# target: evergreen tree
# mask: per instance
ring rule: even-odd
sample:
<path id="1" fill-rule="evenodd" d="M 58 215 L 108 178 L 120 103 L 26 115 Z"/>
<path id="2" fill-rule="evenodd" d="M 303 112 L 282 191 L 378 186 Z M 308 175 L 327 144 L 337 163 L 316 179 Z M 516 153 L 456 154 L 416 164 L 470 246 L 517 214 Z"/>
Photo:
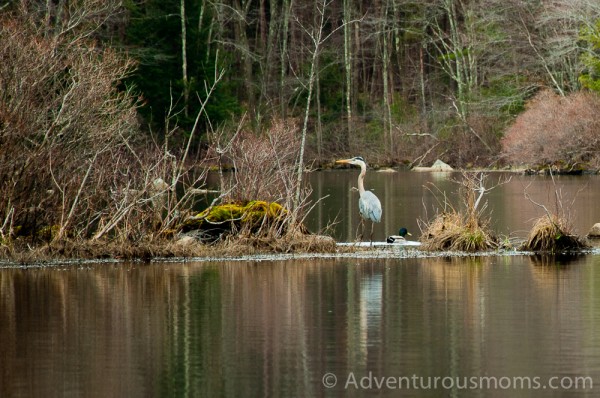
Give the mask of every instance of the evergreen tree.
<path id="1" fill-rule="evenodd" d="M 175 117 L 177 124 L 189 133 L 205 98 L 205 81 L 210 86 L 215 76 L 216 51 L 210 47 L 208 30 L 212 17 L 210 9 L 202 10 L 203 2 L 189 1 L 185 2 L 186 38 L 182 41 L 182 31 L 180 14 L 181 0 L 149 0 L 129 4 L 130 19 L 126 32 L 125 43 L 130 53 L 138 62 L 138 68 L 129 81 L 141 93 L 143 104 L 140 112 L 148 126 L 160 132 L 167 116 Z M 219 85 L 216 92 L 212 94 L 211 101 L 206 107 L 202 120 L 217 124 L 239 112 L 239 106 L 232 92 L 231 84 L 226 82 Z M 184 81 L 182 71 L 182 45 L 186 42 L 187 76 L 189 103 L 184 102 Z M 225 57 L 220 57 L 218 67 L 224 67 Z"/>

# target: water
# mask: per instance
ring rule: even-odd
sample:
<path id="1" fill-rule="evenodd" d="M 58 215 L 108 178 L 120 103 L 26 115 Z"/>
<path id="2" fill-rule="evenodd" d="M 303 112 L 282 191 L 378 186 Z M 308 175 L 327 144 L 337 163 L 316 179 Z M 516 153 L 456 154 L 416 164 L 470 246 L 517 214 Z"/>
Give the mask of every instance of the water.
<path id="1" fill-rule="evenodd" d="M 399 391 L 368 384 L 368 377 L 409 378 L 417 384 L 403 385 L 402 396 L 597 396 L 600 380 L 600 256 L 588 255 L 577 258 L 541 259 L 520 256 L 495 257 L 400 259 L 325 259 L 274 261 L 239 261 L 139 264 L 109 264 L 31 269 L 4 269 L 0 271 L 0 330 L 2 358 L 0 378 L 1 397 L 59 396 L 116 396 L 139 397 L 184 396 L 334 396 L 397 395 Z M 483 376 L 493 378 L 503 388 L 516 377 L 529 378 L 531 388 L 521 388 L 459 389 L 450 383 Z M 553 377 L 573 387 L 577 377 L 592 378 L 593 386 L 553 390 L 547 389 Z M 338 377 L 336 387 L 326 389 L 322 380 L 328 372 Z M 445 383 L 430 391 L 436 376 Z"/>
<path id="2" fill-rule="evenodd" d="M 511 238 L 525 238 L 537 218 L 545 214 L 544 206 L 551 212 L 559 211 L 572 219 L 575 232 L 585 236 L 594 223 L 600 222 L 600 207 L 598 203 L 600 196 L 600 176 L 595 175 L 575 176 L 554 176 L 554 183 L 550 176 L 528 176 L 504 173 L 489 173 L 486 183 L 487 188 L 497 187 L 488 191 L 483 200 L 488 203 L 485 214 L 490 220 L 492 229 L 499 235 Z M 458 197 L 459 185 L 452 180 L 460 179 L 460 173 L 438 173 L 401 171 L 394 173 L 367 171 L 365 186 L 379 196 L 383 209 L 382 223 L 375 224 L 373 240 L 381 241 L 397 232 L 400 227 L 406 227 L 417 238 L 421 233 L 420 225 L 432 219 L 436 212 L 444 208 L 444 198 L 458 209 L 461 202 Z M 360 217 L 358 211 L 359 193 L 350 189 L 355 187 L 359 169 L 353 170 L 333 170 L 310 174 L 310 180 L 313 188 L 312 199 L 323 198 L 307 220 L 312 231 L 326 230 L 339 241 L 351 241 L 355 239 Z M 505 181 L 510 178 L 509 182 L 498 185 L 498 181 Z M 368 232 L 371 224 L 365 223 Z M 333 228 L 326 228 L 334 222 Z"/>
<path id="3" fill-rule="evenodd" d="M 0 268 L 0 397 L 75 396 L 97 397 L 250 396 L 361 396 L 370 395 L 418 397 L 590 397 L 599 395 L 600 381 L 600 254 L 569 257 L 502 256 L 407 258 L 383 255 L 370 258 L 303 258 L 228 261 L 82 264 L 46 267 Z M 375 229 L 380 239 L 401 225 L 418 232 L 416 220 L 430 213 L 435 200 L 427 186 L 430 181 L 450 193 L 457 188 L 447 177 L 412 173 L 368 173 L 366 187 L 374 187 L 384 206 L 384 221 Z M 495 228 L 504 233 L 525 235 L 540 208 L 524 199 L 524 186 L 537 202 L 553 199 L 547 177 L 514 177 L 510 183 L 490 192 L 488 206 Z M 309 222 L 314 230 L 338 215 L 339 222 L 332 231 L 341 239 L 353 239 L 357 220 L 357 194 L 348 190 L 355 183 L 356 173 L 332 171 L 311 176 L 316 195 L 327 195 Z M 600 218 L 594 197 L 598 198 L 597 176 L 556 178 L 565 195 L 575 195 L 574 226 L 584 231 Z"/>

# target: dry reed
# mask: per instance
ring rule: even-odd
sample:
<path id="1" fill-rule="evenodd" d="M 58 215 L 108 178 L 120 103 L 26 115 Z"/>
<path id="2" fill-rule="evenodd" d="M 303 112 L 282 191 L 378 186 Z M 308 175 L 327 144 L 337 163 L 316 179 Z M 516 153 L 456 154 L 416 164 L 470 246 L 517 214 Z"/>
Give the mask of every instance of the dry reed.
<path id="1" fill-rule="evenodd" d="M 489 220 L 482 215 L 488 203 L 482 202 L 483 195 L 492 188 L 485 189 L 485 174 L 463 173 L 461 181 L 456 181 L 462 188 L 459 193 L 463 203 L 464 211 L 459 211 L 452 207 L 444 194 L 443 208 L 448 209 L 438 214 L 432 221 L 424 223 L 423 233 L 421 239 L 423 249 L 434 251 L 453 251 L 476 252 L 497 249 L 499 245 L 499 241 L 489 227 Z"/>
<path id="2" fill-rule="evenodd" d="M 499 246 L 498 240 L 489 229 L 487 223 L 482 223 L 478 220 L 475 222 L 459 212 L 453 210 L 438 215 L 434 220 L 427 224 L 421 239 L 423 250 L 440 251 L 453 251 L 476 252 L 495 249 Z"/>
<path id="3" fill-rule="evenodd" d="M 554 214 L 549 214 L 538 218 L 529 234 L 526 242 L 522 245 L 521 249 L 529 251 L 555 253 L 573 251 L 578 251 L 590 247 L 587 243 L 577 235 L 573 234 L 567 218 L 558 216 Z"/>

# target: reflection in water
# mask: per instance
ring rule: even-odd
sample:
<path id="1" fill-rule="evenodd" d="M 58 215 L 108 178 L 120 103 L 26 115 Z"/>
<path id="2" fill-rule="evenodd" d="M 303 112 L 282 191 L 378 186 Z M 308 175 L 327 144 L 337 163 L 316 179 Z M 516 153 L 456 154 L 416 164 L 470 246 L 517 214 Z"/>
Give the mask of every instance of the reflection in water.
<path id="1" fill-rule="evenodd" d="M 479 376 L 514 377 L 591 376 L 600 384 L 600 299 L 599 256 L 583 256 L 568 263 L 541 265 L 531 257 L 492 257 L 408 259 L 345 259 L 210 263 L 101 265 L 83 268 L 0 269 L 0 327 L 1 349 L 0 396 L 250 396 L 397 395 L 398 391 L 343 389 L 350 371 L 358 378 L 371 374 L 378 376 L 463 377 Z M 502 390 L 477 391 L 437 390 L 425 395 L 423 390 L 402 391 L 402 396 L 506 396 Z M 325 390 L 321 378 L 327 371 L 338 375 L 338 386 Z M 531 390 L 513 390 L 509 396 L 531 396 Z M 544 396 L 563 396 L 565 391 L 545 391 Z M 572 393 L 592 397 L 592 392 L 580 389 Z"/>
<path id="2" fill-rule="evenodd" d="M 584 259 L 587 254 L 579 253 L 561 253 L 554 255 L 547 254 L 541 253 L 543 254 L 534 254 L 529 257 L 531 264 L 540 266 L 557 267 L 561 267 L 566 268 L 570 264 L 575 263 Z"/>

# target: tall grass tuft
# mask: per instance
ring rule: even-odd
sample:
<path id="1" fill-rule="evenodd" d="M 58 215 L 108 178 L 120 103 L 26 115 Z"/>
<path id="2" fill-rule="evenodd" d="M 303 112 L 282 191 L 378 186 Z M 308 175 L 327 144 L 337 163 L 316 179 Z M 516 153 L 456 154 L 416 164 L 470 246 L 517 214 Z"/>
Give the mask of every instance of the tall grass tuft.
<path id="1" fill-rule="evenodd" d="M 529 234 L 526 242 L 520 247 L 522 250 L 551 253 L 574 252 L 589 248 L 589 244 L 583 239 L 574 233 L 574 229 L 570 220 L 572 216 L 570 210 L 574 203 L 574 199 L 565 206 L 565 200 L 561 189 L 557 185 L 553 175 L 551 173 L 554 203 L 554 210 L 552 211 L 545 205 L 534 201 L 529 194 L 525 190 L 525 197 L 533 204 L 544 210 L 545 214 L 536 220 Z"/>
<path id="2" fill-rule="evenodd" d="M 567 218 L 558 216 L 554 214 L 549 214 L 541 217 L 537 220 L 529 234 L 526 242 L 522 245 L 521 249 L 529 251 L 555 253 L 578 251 L 590 247 L 583 239 L 573 233 Z"/>
<path id="3" fill-rule="evenodd" d="M 448 201 L 445 194 L 443 204 L 444 211 L 436 215 L 432 221 L 422 223 L 423 233 L 421 239 L 423 249 L 434 251 L 453 251 L 476 252 L 495 249 L 499 247 L 499 239 L 494 235 L 489 226 L 489 218 L 483 215 L 488 203 L 482 201 L 484 194 L 492 188 L 485 188 L 486 174 L 478 173 L 462 173 L 462 180 L 456 181 L 460 186 L 459 195 L 462 201 L 462 209 L 458 210 Z"/>

